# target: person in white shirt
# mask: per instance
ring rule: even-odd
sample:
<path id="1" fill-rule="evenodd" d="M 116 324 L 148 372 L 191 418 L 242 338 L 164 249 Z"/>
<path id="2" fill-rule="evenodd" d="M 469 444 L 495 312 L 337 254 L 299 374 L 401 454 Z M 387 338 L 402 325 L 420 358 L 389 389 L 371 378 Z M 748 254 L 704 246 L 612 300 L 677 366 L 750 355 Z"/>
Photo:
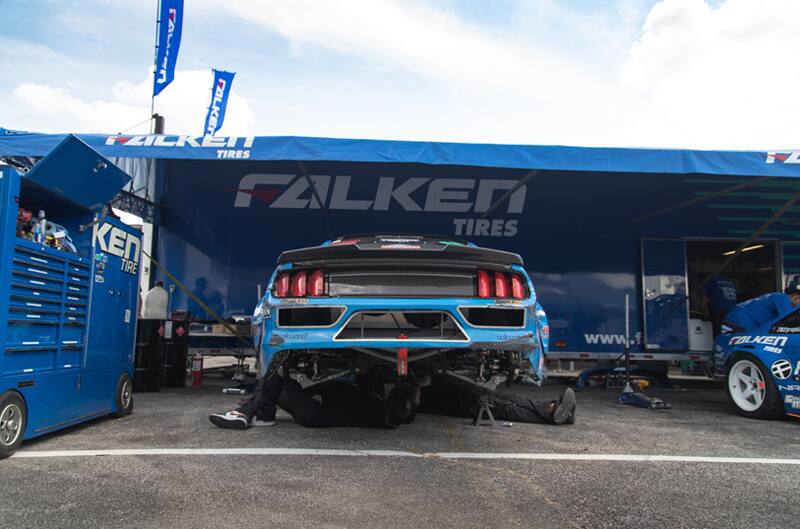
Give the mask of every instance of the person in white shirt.
<path id="1" fill-rule="evenodd" d="M 163 281 L 157 281 L 152 289 L 144 294 L 142 304 L 141 319 L 158 319 L 163 320 L 167 319 L 168 301 L 168 293 L 163 287 Z"/>

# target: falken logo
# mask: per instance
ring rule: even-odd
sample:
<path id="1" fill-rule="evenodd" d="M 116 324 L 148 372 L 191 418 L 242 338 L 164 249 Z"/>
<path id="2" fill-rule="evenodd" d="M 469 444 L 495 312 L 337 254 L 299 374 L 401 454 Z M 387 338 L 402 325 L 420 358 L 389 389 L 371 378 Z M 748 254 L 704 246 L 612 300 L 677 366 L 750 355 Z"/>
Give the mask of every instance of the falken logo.
<path id="1" fill-rule="evenodd" d="M 271 208 L 300 209 L 321 209 L 320 200 L 329 210 L 388 211 L 397 207 L 409 212 L 464 213 L 485 213 L 505 194 L 518 184 L 518 180 L 461 178 L 435 178 L 421 177 L 399 178 L 391 177 L 365 178 L 358 184 L 357 199 L 351 191 L 352 177 L 345 175 L 311 175 L 307 178 L 293 174 L 268 174 L 254 173 L 243 176 L 240 181 L 234 202 L 234 208 L 248 208 L 253 204 L 253 198 Z M 512 237 L 518 234 L 518 219 L 451 218 L 455 236 L 482 237 Z M 495 211 L 499 213 L 523 214 L 527 189 L 523 184 L 503 201 Z M 309 185 L 309 179 L 313 182 L 314 190 Z"/>
<path id="2" fill-rule="evenodd" d="M 246 137 L 232 136 L 207 136 L 198 137 L 183 135 L 151 135 L 133 135 L 129 136 L 117 135 L 106 137 L 105 145 L 110 146 L 141 147 L 177 147 L 210 148 L 216 149 L 216 159 L 249 159 L 251 154 L 250 148 L 254 145 L 255 137 L 251 136 Z"/>
<path id="3" fill-rule="evenodd" d="M 766 163 L 771 164 L 777 163 L 790 164 L 800 164 L 800 151 L 794 151 L 792 152 L 768 152 L 766 158 Z"/>
<path id="4" fill-rule="evenodd" d="M 244 137 L 234 136 L 205 136 L 197 137 L 185 135 L 150 135 L 133 135 L 129 136 L 115 135 L 106 137 L 105 146 L 111 146 L 158 147 L 186 147 L 203 148 L 207 147 L 214 148 L 251 148 L 256 140 L 253 136 Z"/>
<path id="5" fill-rule="evenodd" d="M 171 42 L 175 29 L 176 9 L 171 7 L 168 11 L 168 26 L 164 57 L 160 69 L 159 67 L 157 82 L 159 84 L 163 84 L 167 82 L 168 60 L 170 52 Z"/>
<path id="6" fill-rule="evenodd" d="M 95 241 L 98 248 L 103 252 L 119 257 L 121 260 L 120 270 L 127 273 L 135 275 L 137 273 L 139 260 L 141 249 L 141 242 L 140 238 L 133 234 L 127 232 L 108 223 L 103 223 L 94 232 Z"/>
<path id="7" fill-rule="evenodd" d="M 368 179 L 369 186 L 358 185 L 368 194 L 357 199 L 351 196 L 352 176 L 310 175 L 314 187 L 327 208 L 333 210 L 388 211 L 393 203 L 408 212 L 465 212 L 484 213 L 505 192 L 513 188 L 519 182 L 515 180 L 460 178 L 439 178 L 413 177 L 409 178 L 381 177 L 377 179 Z M 306 178 L 291 174 L 256 174 L 247 174 L 240 180 L 234 203 L 235 208 L 246 208 L 251 206 L 254 198 L 272 208 L 303 209 L 320 209 L 320 205 Z M 505 211 L 510 214 L 522 214 L 524 209 L 527 186 L 523 185 L 513 193 L 505 204 Z"/>
<path id="8" fill-rule="evenodd" d="M 785 346 L 788 340 L 788 337 L 778 336 L 734 336 L 729 341 L 729 345 L 753 344 L 757 344 L 781 347 Z"/>
<path id="9" fill-rule="evenodd" d="M 220 105 L 223 99 L 227 82 L 225 79 L 219 79 L 215 90 L 210 114 L 208 120 L 208 126 L 206 130 L 206 135 L 213 135 L 217 128 L 217 124 L 219 117 L 220 109 Z"/>

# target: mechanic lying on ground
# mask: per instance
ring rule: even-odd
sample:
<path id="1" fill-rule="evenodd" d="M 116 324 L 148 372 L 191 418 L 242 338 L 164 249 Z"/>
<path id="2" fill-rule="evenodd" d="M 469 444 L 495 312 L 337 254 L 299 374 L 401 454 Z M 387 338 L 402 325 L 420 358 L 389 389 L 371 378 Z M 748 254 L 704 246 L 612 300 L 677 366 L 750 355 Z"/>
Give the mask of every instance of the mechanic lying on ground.
<path id="1" fill-rule="evenodd" d="M 472 385 L 464 383 L 443 376 L 435 378 L 433 382 L 422 390 L 420 412 L 466 418 L 475 418 L 481 406 L 481 398 L 485 396 L 491 412 L 496 420 L 526 423 L 575 424 L 576 402 L 574 391 L 570 388 L 565 389 L 559 399 L 550 401 L 538 401 L 522 396 L 492 392 L 487 393 Z"/>
<path id="2" fill-rule="evenodd" d="M 226 413 L 209 415 L 211 422 L 220 428 L 245 429 L 251 426 L 273 426 L 278 405 L 291 415 L 298 424 L 308 427 L 344 427 L 357 426 L 383 428 L 393 428 L 413 421 L 416 405 L 419 401 L 419 386 L 400 387 L 393 389 L 388 398 L 384 398 L 384 388 L 380 380 L 369 376 L 359 377 L 356 383 L 334 381 L 304 389 L 296 382 L 285 376 L 282 369 L 278 369 L 260 380 L 252 396 L 241 403 L 238 409 Z"/>
<path id="3" fill-rule="evenodd" d="M 737 305 L 725 316 L 722 327 L 722 332 L 758 331 L 775 319 L 787 313 L 800 304 L 800 284 L 792 281 L 783 293 L 777 292 L 763 295 L 757 298 L 751 299 Z"/>
<path id="4" fill-rule="evenodd" d="M 568 387 L 557 401 L 538 401 L 518 396 L 484 392 L 473 386 L 439 377 L 432 382 L 430 376 L 418 376 L 414 385 L 395 387 L 384 400 L 384 389 L 378 378 L 362 377 L 355 383 L 333 382 L 303 389 L 295 381 L 287 380 L 278 370 L 260 381 L 254 393 L 235 410 L 225 413 L 209 415 L 211 422 L 220 428 L 245 429 L 251 426 L 273 426 L 278 405 L 288 412 L 299 425 L 310 427 L 356 426 L 391 428 L 414 421 L 417 409 L 429 413 L 459 417 L 475 417 L 480 407 L 481 397 L 485 395 L 493 415 L 498 420 L 532 423 L 574 424 L 576 406 L 575 393 Z"/>

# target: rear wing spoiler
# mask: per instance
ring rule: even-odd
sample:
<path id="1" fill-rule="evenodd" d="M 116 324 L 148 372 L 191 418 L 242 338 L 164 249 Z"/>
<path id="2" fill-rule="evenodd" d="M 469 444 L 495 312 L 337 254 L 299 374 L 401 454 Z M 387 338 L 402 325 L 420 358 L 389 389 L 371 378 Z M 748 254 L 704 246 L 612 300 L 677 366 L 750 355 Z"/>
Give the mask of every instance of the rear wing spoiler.
<path id="1" fill-rule="evenodd" d="M 486 264 L 506 266 L 523 264 L 522 258 L 515 253 L 472 246 L 449 244 L 336 244 L 291 250 L 281 253 L 278 259 L 278 264 L 288 263 L 299 264 L 330 264 L 340 261 L 372 263 L 377 261 L 387 264 L 404 262 L 413 262 L 421 264 L 435 264 L 441 261 L 445 261 L 463 264 Z"/>

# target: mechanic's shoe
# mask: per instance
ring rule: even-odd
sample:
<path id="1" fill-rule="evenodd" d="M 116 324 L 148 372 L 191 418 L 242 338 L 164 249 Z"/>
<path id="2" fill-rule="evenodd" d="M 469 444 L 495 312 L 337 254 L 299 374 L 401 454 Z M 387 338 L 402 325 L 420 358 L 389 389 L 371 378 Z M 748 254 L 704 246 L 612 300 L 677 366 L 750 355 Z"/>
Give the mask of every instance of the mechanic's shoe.
<path id="1" fill-rule="evenodd" d="M 250 422 L 250 427 L 268 427 L 275 426 L 276 422 L 274 419 L 270 420 L 263 420 L 253 416 Z"/>
<path id="2" fill-rule="evenodd" d="M 556 402 L 552 417 L 553 423 L 557 425 L 567 423 L 572 418 L 574 424 L 574 414 L 576 407 L 576 399 L 574 391 L 570 388 L 566 388 L 559 399 Z"/>
<path id="3" fill-rule="evenodd" d="M 208 417 L 215 426 L 226 429 L 233 429 L 242 430 L 247 429 L 250 425 L 250 421 L 248 421 L 247 416 L 240 412 L 236 411 L 231 411 L 226 413 L 212 414 Z"/>
<path id="4" fill-rule="evenodd" d="M 576 409 L 573 409 L 572 413 L 569 416 L 565 423 L 566 424 L 570 425 L 574 425 L 576 421 L 575 414 L 576 416 Z"/>

